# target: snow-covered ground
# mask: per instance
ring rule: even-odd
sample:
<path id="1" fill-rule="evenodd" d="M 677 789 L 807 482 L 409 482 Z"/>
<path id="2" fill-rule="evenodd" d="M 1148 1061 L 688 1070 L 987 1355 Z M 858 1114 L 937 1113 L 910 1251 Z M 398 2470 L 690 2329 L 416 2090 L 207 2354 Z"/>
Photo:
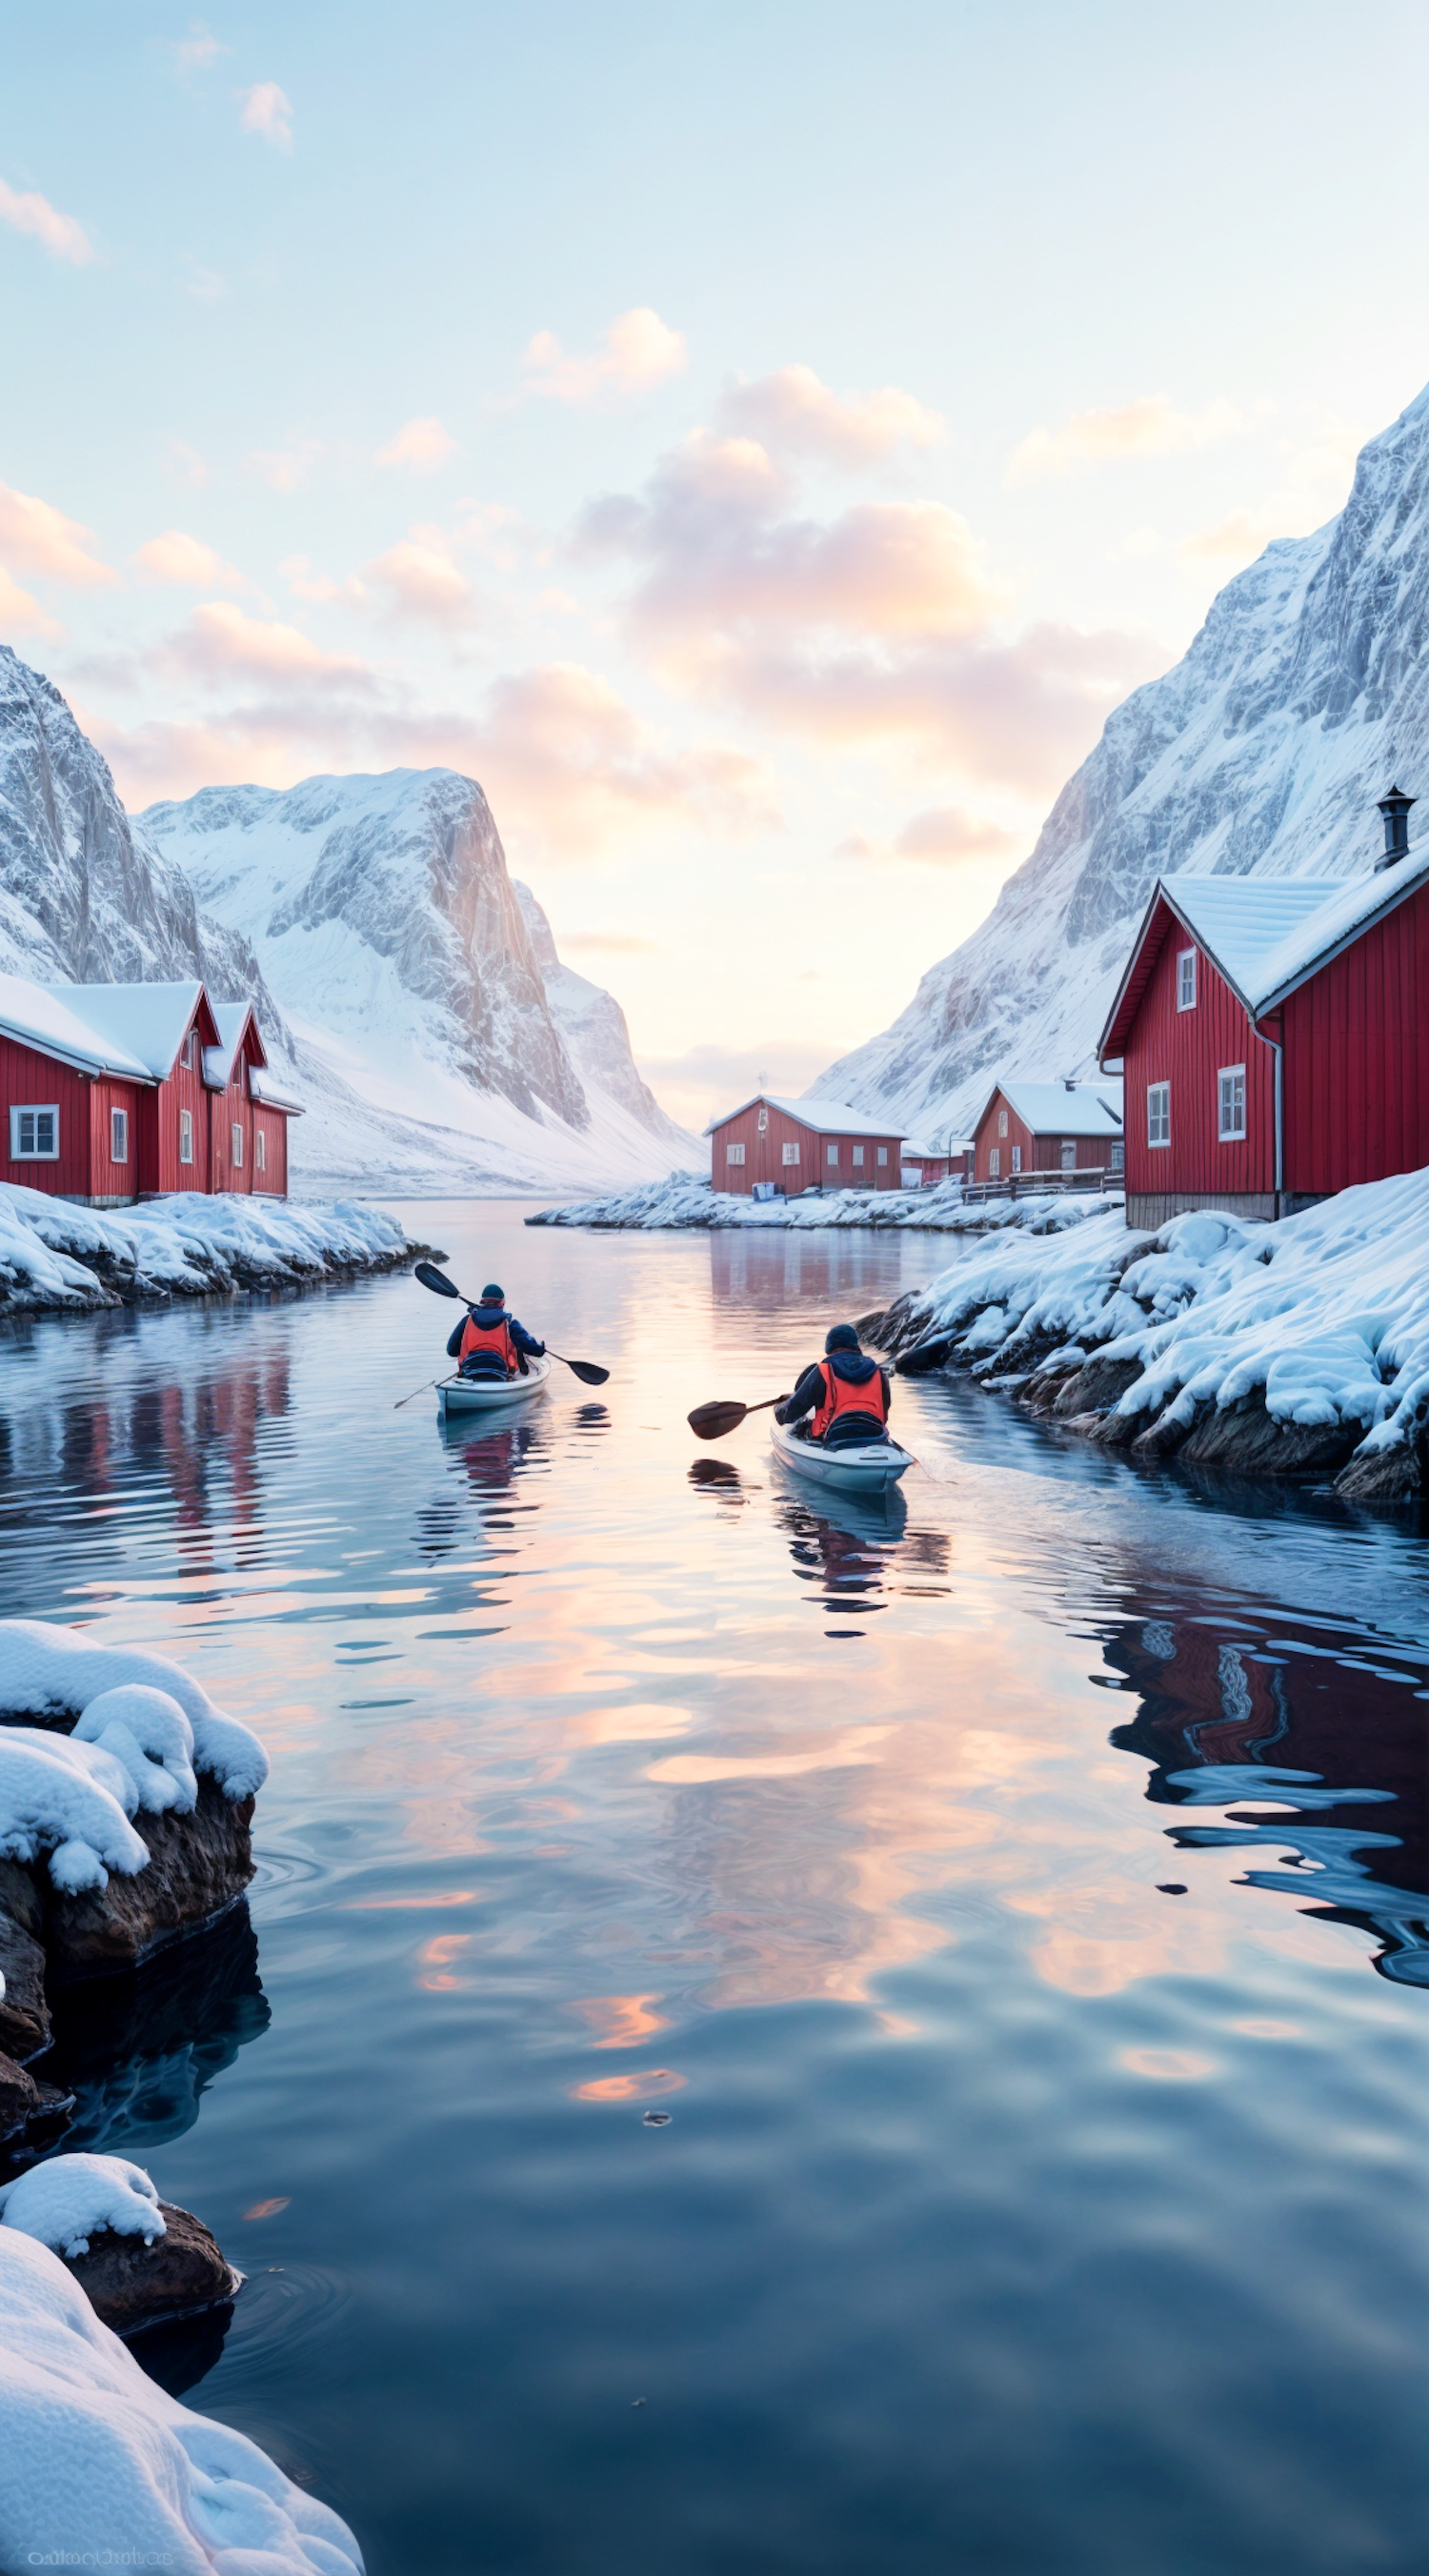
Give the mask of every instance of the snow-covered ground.
<path id="1" fill-rule="evenodd" d="M 293 1284 L 401 1263 L 409 1249 L 402 1228 L 391 1215 L 356 1201 L 305 1204 L 253 1196 L 178 1193 L 118 1211 L 86 1208 L 18 1185 L 0 1184 L 0 1315 L 21 1310 L 89 1309 L 139 1297 L 227 1292 L 239 1287 Z"/>
<path id="2" fill-rule="evenodd" d="M 15 2197 L 66 2162 L 103 2167 L 116 2159 L 61 2159 L 15 2186 L 0 2229 L 0 2560 L 5 2569 L 56 2567 L 152 2567 L 192 2576 L 361 2576 L 362 2556 L 349 2528 L 332 2510 L 299 2488 L 247 2436 L 193 2412 L 160 2388 L 95 2312 L 58 2254 L 11 2214 Z M 76 2220 L 113 2225 L 114 2193 L 111 2186 L 89 2191 L 90 2208 L 71 2192 L 64 2215 L 73 2233 Z"/>
<path id="3" fill-rule="evenodd" d="M 638 1186 L 601 1199 L 544 1210 L 526 1220 L 527 1224 L 614 1229 L 716 1230 L 732 1227 L 814 1230 L 856 1227 L 887 1227 L 967 1233 L 993 1232 L 1009 1226 L 1040 1232 L 1059 1231 L 1124 1205 L 1121 1196 L 1068 1193 L 967 1203 L 959 1180 L 919 1191 L 844 1191 L 760 1202 L 746 1196 L 716 1192 L 708 1182 L 689 1174 L 674 1174 L 667 1180 Z"/>
<path id="4" fill-rule="evenodd" d="M 1429 1170 L 1353 1189 L 1272 1225 L 1205 1210 L 1175 1218 L 1155 1234 L 1131 1232 L 1118 1212 L 1100 1212 L 1083 1225 L 1049 1237 L 1022 1223 L 1008 1228 L 891 1312 L 889 1347 L 952 1333 L 955 1357 L 1000 1384 L 1063 1376 L 1071 1387 L 1091 1360 L 1130 1379 L 1103 1407 L 1102 1437 L 1155 1431 L 1158 1451 L 1169 1451 L 1203 1419 L 1257 1399 L 1272 1424 L 1305 1433 L 1342 1431 L 1353 1456 L 1345 1490 L 1370 1490 L 1366 1472 L 1405 1459 L 1429 1423 Z"/>

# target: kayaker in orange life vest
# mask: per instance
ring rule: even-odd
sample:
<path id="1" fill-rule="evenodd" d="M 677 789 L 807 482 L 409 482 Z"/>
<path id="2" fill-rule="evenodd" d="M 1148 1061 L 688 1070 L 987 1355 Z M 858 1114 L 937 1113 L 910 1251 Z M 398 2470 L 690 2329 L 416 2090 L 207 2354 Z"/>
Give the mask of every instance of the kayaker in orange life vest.
<path id="1" fill-rule="evenodd" d="M 481 1300 L 454 1329 L 446 1346 L 447 1356 L 458 1361 L 461 1376 L 478 1379 L 500 1379 L 526 1373 L 526 1358 L 544 1356 L 545 1344 L 533 1338 L 517 1320 L 506 1312 L 503 1288 L 491 1282 L 481 1292 Z"/>
<path id="2" fill-rule="evenodd" d="M 878 1363 L 861 1350 L 855 1326 L 839 1323 L 826 1334 L 825 1358 L 803 1371 L 792 1394 L 775 1411 L 776 1421 L 792 1427 L 812 1413 L 809 1437 L 830 1448 L 865 1442 L 885 1436 L 889 1405 L 888 1377 Z"/>

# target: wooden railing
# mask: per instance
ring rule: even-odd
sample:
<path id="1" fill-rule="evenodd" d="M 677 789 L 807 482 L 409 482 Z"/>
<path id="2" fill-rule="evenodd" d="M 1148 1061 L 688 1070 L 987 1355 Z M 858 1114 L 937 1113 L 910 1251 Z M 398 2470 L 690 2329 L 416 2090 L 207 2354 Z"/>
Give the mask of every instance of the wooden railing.
<path id="1" fill-rule="evenodd" d="M 1105 1168 L 1078 1167 L 1074 1170 L 1021 1171 L 1002 1178 L 964 1184 L 964 1198 L 971 1204 L 995 1199 L 1080 1191 L 1096 1192 L 1124 1190 L 1124 1172 Z"/>

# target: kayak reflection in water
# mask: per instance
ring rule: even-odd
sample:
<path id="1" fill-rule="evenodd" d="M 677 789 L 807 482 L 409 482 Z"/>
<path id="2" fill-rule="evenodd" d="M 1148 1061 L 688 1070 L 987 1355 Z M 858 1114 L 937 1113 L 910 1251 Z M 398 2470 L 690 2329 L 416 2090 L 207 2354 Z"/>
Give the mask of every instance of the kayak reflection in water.
<path id="1" fill-rule="evenodd" d="M 498 1380 L 527 1374 L 527 1358 L 544 1356 L 545 1344 L 535 1339 L 506 1309 L 503 1288 L 491 1282 L 482 1291 L 481 1300 L 454 1329 L 446 1346 L 447 1356 L 458 1361 L 460 1376 L 478 1380 Z"/>
<path id="2" fill-rule="evenodd" d="M 775 1409 L 775 1420 L 828 1448 L 851 1446 L 885 1438 L 890 1398 L 888 1372 L 861 1349 L 856 1328 L 847 1322 L 832 1326 L 826 1337 L 824 1358 L 803 1371 L 792 1394 Z M 807 1431 L 801 1428 L 811 1415 Z"/>

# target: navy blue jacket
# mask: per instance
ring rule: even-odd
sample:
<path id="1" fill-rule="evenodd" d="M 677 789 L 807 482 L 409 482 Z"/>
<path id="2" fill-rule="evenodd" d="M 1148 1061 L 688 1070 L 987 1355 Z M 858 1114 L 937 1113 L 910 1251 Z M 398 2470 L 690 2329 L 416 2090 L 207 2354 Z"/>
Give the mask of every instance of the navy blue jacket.
<path id="1" fill-rule="evenodd" d="M 789 1400 L 776 1410 L 776 1420 L 792 1426 L 812 1412 L 823 1399 L 824 1389 L 819 1363 L 813 1364 L 802 1373 Z M 879 1363 L 862 1351 L 837 1350 L 827 1356 L 835 1377 L 854 1387 L 866 1386 L 879 1372 Z M 881 1435 L 882 1423 L 877 1432 L 847 1413 L 837 1418 L 830 1431 L 831 1446 Z"/>
<path id="2" fill-rule="evenodd" d="M 518 1354 L 527 1357 L 544 1356 L 545 1345 L 531 1336 L 515 1317 L 500 1305 L 479 1305 L 470 1310 L 475 1322 L 484 1329 L 492 1329 L 505 1320 Z M 497 1376 L 505 1374 L 495 1352 L 476 1353 L 468 1364 L 466 1373 L 475 1376 Z M 446 1346 L 447 1357 L 459 1359 L 461 1341 L 467 1319 L 464 1315 L 453 1330 Z"/>

